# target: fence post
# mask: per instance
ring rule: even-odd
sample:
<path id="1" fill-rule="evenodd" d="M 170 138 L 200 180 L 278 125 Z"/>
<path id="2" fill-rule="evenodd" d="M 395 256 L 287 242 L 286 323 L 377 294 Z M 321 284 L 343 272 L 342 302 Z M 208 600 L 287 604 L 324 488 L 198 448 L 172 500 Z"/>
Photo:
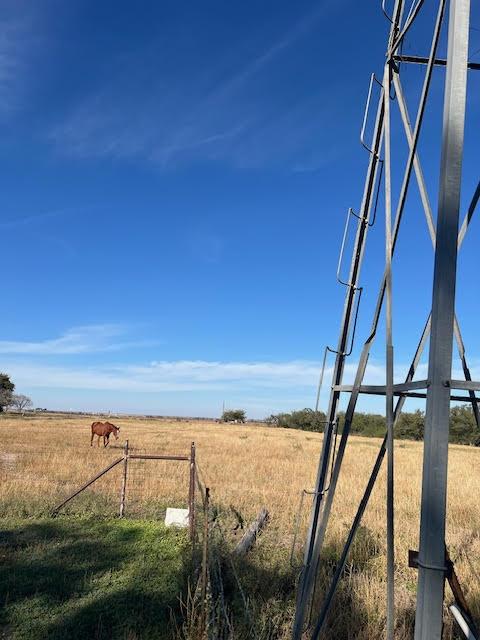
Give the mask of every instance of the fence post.
<path id="1" fill-rule="evenodd" d="M 208 549 L 209 527 L 209 511 L 210 491 L 208 487 L 205 488 L 204 511 L 204 525 L 203 546 L 201 575 L 201 609 L 202 613 L 201 622 L 201 632 L 200 636 L 203 640 L 207 627 L 207 592 L 208 570 Z"/>
<path id="2" fill-rule="evenodd" d="M 196 455 L 195 444 L 193 441 L 191 444 L 190 463 L 190 471 L 189 494 L 189 524 L 190 538 L 193 543 L 195 536 L 195 485 L 196 463 Z"/>
<path id="3" fill-rule="evenodd" d="M 129 443 L 127 439 L 124 446 L 124 459 L 123 457 L 124 462 L 121 491 L 120 504 L 119 516 L 124 517 L 126 495 L 127 473 L 128 467 L 129 447 Z"/>

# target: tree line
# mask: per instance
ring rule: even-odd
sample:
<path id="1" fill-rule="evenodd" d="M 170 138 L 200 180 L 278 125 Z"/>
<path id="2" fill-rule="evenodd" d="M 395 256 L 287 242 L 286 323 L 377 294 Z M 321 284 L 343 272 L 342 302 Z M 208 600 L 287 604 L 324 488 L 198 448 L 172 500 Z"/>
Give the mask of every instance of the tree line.
<path id="1" fill-rule="evenodd" d="M 480 432 L 477 427 L 471 405 L 453 406 L 450 410 L 450 443 L 480 446 Z M 322 412 L 318 412 L 308 408 L 288 413 L 273 414 L 266 419 L 267 423 L 274 427 L 292 428 L 310 431 L 323 432 L 326 422 L 326 415 Z M 419 409 L 413 412 L 401 413 L 396 423 L 395 438 L 419 441 L 423 440 L 425 417 L 425 413 Z M 358 435 L 383 438 L 386 430 L 386 423 L 385 416 L 359 412 L 354 414 L 351 429 L 351 433 Z M 342 433 L 345 417 L 344 412 L 340 412 L 338 417 L 339 433 Z"/>

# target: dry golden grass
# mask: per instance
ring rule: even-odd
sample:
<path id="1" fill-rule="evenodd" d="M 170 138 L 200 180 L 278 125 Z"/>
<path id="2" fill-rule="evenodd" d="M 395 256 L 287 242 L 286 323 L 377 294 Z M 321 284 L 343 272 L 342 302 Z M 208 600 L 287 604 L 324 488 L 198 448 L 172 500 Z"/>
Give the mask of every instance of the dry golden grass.
<path id="1" fill-rule="evenodd" d="M 259 562 L 270 563 L 272 570 L 288 561 L 301 490 L 313 487 L 322 437 L 318 434 L 273 428 L 260 425 L 223 425 L 210 422 L 120 418 L 111 420 L 121 426 L 121 438 L 107 449 L 90 447 L 90 425 L 93 418 L 66 416 L 38 416 L 22 418 L 1 416 L 2 443 L 0 449 L 0 514 L 5 515 L 37 515 L 48 510 L 121 453 L 121 445 L 127 437 L 135 450 L 152 453 L 188 453 L 191 440 L 195 441 L 200 469 L 218 508 L 231 518 L 230 504 L 250 520 L 264 504 L 271 512 L 271 523 L 259 542 L 256 552 Z M 381 638 L 384 627 L 385 593 L 385 479 L 383 472 L 375 489 L 339 595 L 336 617 L 351 616 L 352 636 L 332 626 L 327 637 Z M 480 449 L 451 445 L 449 467 L 449 507 L 447 543 L 462 584 L 476 616 L 480 617 Z M 407 550 L 418 548 L 419 508 L 422 444 L 400 440 L 396 445 L 396 527 L 398 639 L 410 637 L 415 595 L 416 572 L 407 566 Z M 165 506 L 187 506 L 188 464 L 180 462 L 131 462 L 126 513 L 158 515 Z M 326 543 L 327 556 L 336 558 L 366 483 L 380 444 L 376 439 L 353 437 L 348 447 Z M 88 496 L 71 502 L 71 511 L 94 508 L 114 513 L 118 507 L 121 466 L 95 484 Z M 305 500 L 299 537 L 302 543 L 310 504 Z M 445 639 L 453 637 L 451 623 L 446 615 Z"/>

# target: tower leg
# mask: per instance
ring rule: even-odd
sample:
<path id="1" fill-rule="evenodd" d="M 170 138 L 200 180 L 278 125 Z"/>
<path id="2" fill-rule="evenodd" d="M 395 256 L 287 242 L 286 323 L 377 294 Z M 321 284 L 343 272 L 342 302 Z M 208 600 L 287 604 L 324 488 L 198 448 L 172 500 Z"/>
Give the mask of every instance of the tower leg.
<path id="1" fill-rule="evenodd" d="M 419 567 L 415 629 L 415 640 L 441 640 L 445 570 L 445 531 L 450 396 L 449 381 L 451 377 L 455 300 L 458 225 L 459 215 L 466 93 L 470 0 L 450 0 L 447 65 L 444 104 L 442 153 L 441 161 L 432 308 L 432 323 L 429 358 L 429 386 L 427 390 L 421 512 Z"/>

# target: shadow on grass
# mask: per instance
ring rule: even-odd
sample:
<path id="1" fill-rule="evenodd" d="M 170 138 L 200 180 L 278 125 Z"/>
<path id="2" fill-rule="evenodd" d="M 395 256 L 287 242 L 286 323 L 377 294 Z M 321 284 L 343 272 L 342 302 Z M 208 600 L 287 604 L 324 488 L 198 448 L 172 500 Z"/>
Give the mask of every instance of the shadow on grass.
<path id="1" fill-rule="evenodd" d="M 186 535 L 156 523 L 112 520 L 68 519 L 32 521 L 10 521 L 0 533 L 0 551 L 2 560 L 0 570 L 0 624 L 9 630 L 9 637 L 23 640 L 98 639 L 121 638 L 130 639 L 168 638 L 171 610 L 177 608 L 179 596 L 185 585 L 189 568 L 189 548 Z"/>
<path id="2" fill-rule="evenodd" d="M 288 550 L 279 547 L 275 551 L 260 542 L 257 547 L 245 557 L 234 562 L 243 589 L 248 598 L 250 614 L 246 616 L 244 603 L 226 557 L 222 555 L 222 565 L 224 596 L 228 603 L 236 633 L 235 637 L 243 640 L 252 637 L 262 640 L 277 640 L 290 638 L 294 615 L 298 575 L 298 569 L 290 566 Z M 362 527 L 352 548 L 344 574 L 340 581 L 320 636 L 321 640 L 353 640 L 381 636 L 385 625 L 385 610 L 375 610 L 375 603 L 365 603 L 359 598 L 358 580 L 378 582 L 378 556 L 383 555 L 384 550 L 378 539 L 366 527 Z M 318 577 L 316 597 L 309 626 L 314 627 L 327 590 L 331 582 L 341 550 L 340 546 L 326 544 L 323 549 L 321 567 Z M 399 610 L 397 621 L 401 639 L 412 637 L 414 610 Z M 365 589 L 361 588 L 362 594 L 365 597 Z"/>
<path id="3" fill-rule="evenodd" d="M 190 569 L 190 550 L 186 535 L 153 522 L 125 520 L 104 520 L 60 517 L 54 520 L 4 521 L 0 536 L 0 637 L 18 640 L 122 640 L 172 639 L 170 626 L 172 609 L 178 616 L 179 593 L 184 593 Z M 283 547 L 273 548 L 260 542 L 244 559 L 235 559 L 233 571 L 229 549 L 220 546 L 211 549 L 211 559 L 220 563 L 223 593 L 234 629 L 233 636 L 217 636 L 239 640 L 284 640 L 290 637 L 295 605 L 295 596 L 298 571 L 289 565 L 288 550 Z M 378 579 L 376 560 L 384 551 L 379 542 L 368 529 L 362 528 L 349 556 L 346 574 L 341 580 L 321 638 L 342 640 L 365 639 L 382 635 L 385 611 L 375 611 L 360 601 L 355 586 L 357 579 Z M 326 545 L 318 585 L 318 604 L 331 579 L 340 548 Z M 398 608 L 397 629 L 399 639 L 412 637 L 414 608 Z M 478 598 L 472 602 L 474 612 L 480 609 Z M 196 636 L 188 636 L 188 640 L 196 640 Z M 451 622 L 447 636 L 451 637 Z"/>

